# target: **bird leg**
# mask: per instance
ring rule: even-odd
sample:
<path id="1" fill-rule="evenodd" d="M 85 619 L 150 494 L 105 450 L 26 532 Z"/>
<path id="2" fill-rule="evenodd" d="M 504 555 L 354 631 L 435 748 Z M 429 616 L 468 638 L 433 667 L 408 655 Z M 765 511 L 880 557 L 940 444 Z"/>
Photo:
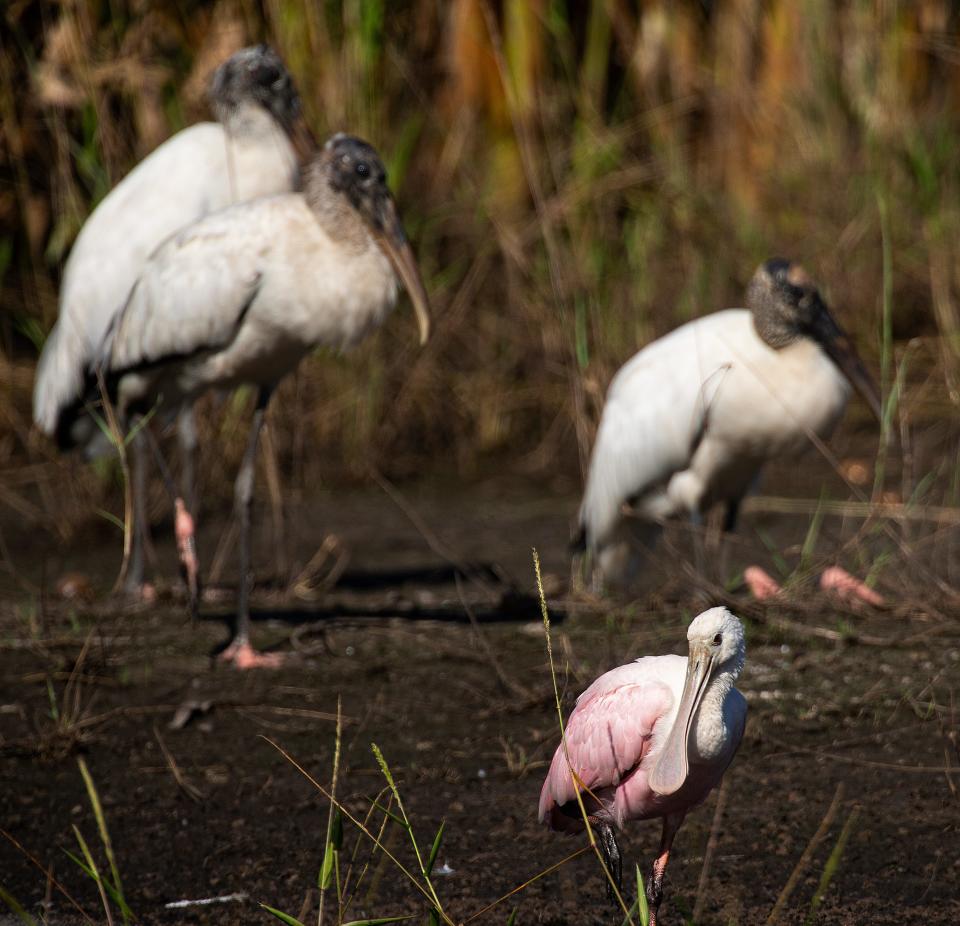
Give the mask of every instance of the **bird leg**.
<path id="1" fill-rule="evenodd" d="M 192 621 L 196 621 L 198 612 L 200 593 L 199 560 L 197 555 L 194 520 L 181 495 L 178 494 L 169 469 L 159 446 L 153 434 L 148 428 L 144 428 L 149 445 L 153 453 L 164 484 L 174 508 L 174 529 L 178 555 L 184 580 L 188 591 L 189 611 Z"/>
<path id="2" fill-rule="evenodd" d="M 616 891 L 622 891 L 622 855 L 616 839 L 614 830 L 609 824 L 601 823 L 597 825 L 598 842 L 606 869 L 616 886 Z M 616 900 L 616 894 L 611 883 L 607 879 L 607 895 L 610 900 Z"/>
<path id="3" fill-rule="evenodd" d="M 132 423 L 138 430 L 131 442 L 131 452 L 132 464 L 130 474 L 132 494 L 132 531 L 130 552 L 123 584 L 123 593 L 136 598 L 147 597 L 147 589 L 145 585 L 145 562 L 147 555 L 151 552 L 147 508 L 147 477 L 145 444 L 147 428 L 137 420 Z"/>
<path id="4" fill-rule="evenodd" d="M 656 926 L 659 908 L 662 898 L 662 887 L 664 875 L 675 836 L 684 818 L 684 813 L 668 815 L 663 818 L 663 826 L 658 857 L 653 863 L 651 875 L 646 886 L 646 893 L 650 912 L 649 926 Z"/>
<path id="5" fill-rule="evenodd" d="M 279 654 L 259 654 L 252 646 L 249 640 L 250 608 L 250 595 L 253 577 L 251 567 L 251 513 L 255 475 L 256 451 L 266 409 L 272 390 L 262 386 L 259 391 L 247 445 L 235 484 L 235 503 L 239 526 L 239 579 L 237 616 L 234 638 L 220 655 L 220 660 L 233 662 L 236 667 L 241 669 L 279 666 L 282 660 Z"/>
<path id="6" fill-rule="evenodd" d="M 198 504 L 196 477 L 196 453 L 198 445 L 198 440 L 193 405 L 187 404 L 181 410 L 177 419 L 177 433 L 182 462 L 181 483 L 181 496 L 185 503 L 186 508 L 192 515 L 195 520 L 198 514 Z"/>

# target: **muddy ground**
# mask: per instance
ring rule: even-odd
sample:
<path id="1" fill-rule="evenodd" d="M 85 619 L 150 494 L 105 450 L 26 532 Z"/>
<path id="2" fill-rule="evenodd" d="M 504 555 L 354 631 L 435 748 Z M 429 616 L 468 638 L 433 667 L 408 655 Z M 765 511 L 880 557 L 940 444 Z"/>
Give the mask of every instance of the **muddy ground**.
<path id="1" fill-rule="evenodd" d="M 325 787 L 330 779 L 338 698 L 342 699 L 343 745 L 338 791 L 348 811 L 364 817 L 385 785 L 369 744 L 383 749 L 420 842 L 428 848 L 441 821 L 446 823 L 434 882 L 446 912 L 458 924 L 584 844 L 582 840 L 552 836 L 535 822 L 539 787 L 559 732 L 529 550 L 537 546 L 543 561 L 564 707 L 600 672 L 645 653 L 684 652 L 684 624 L 699 606 L 683 564 L 688 552 L 680 535 L 663 553 L 673 579 L 654 583 L 638 603 L 605 605 L 569 595 L 566 541 L 575 498 L 554 488 L 489 481 L 463 494 L 453 489 L 404 489 L 417 525 L 383 491 L 326 492 L 287 511 L 285 576 L 296 575 L 331 530 L 351 556 L 334 590 L 294 593 L 279 579 L 267 505 L 261 502 L 254 642 L 291 655 L 284 669 L 243 674 L 217 665 L 211 654 L 226 639 L 231 599 L 228 585 L 207 601 L 194 628 L 175 599 L 124 608 L 106 601 L 64 602 L 52 594 L 56 578 L 73 569 L 82 572 L 103 593 L 117 564 L 116 534 L 98 520 L 63 548 L 6 514 L 0 626 L 0 826 L 0 885 L 30 911 L 52 923 L 85 922 L 54 882 L 54 878 L 96 923 L 105 921 L 95 886 L 63 852 L 77 852 L 76 826 L 102 866 L 106 861 L 77 762 L 83 756 L 99 791 L 129 905 L 143 923 L 266 923 L 259 901 L 314 922 L 328 803 L 277 748 L 281 747 Z M 831 924 L 960 923 L 960 768 L 956 698 L 960 669 L 960 622 L 955 601 L 921 569 L 899 581 L 894 550 L 880 585 L 892 607 L 858 612 L 803 585 L 784 602 L 760 606 L 739 591 L 707 593 L 732 605 L 748 624 L 748 660 L 740 685 L 751 705 L 746 737 L 727 776 L 719 815 L 716 794 L 686 819 L 668 873 L 662 921 L 698 923 L 763 924 L 788 887 L 779 923 L 805 923 L 820 882 L 828 882 L 812 921 Z M 620 923 L 605 897 L 598 863 L 588 853 L 565 864 L 473 921 L 504 924 L 515 907 L 518 923 Z M 361 836 L 349 882 L 369 863 L 358 891 L 351 889 L 344 920 L 409 912 L 426 922 L 425 904 L 399 870 Z M 747 513 L 730 569 L 757 559 L 771 569 L 770 537 L 794 564 L 810 519 Z M 659 838 L 658 823 L 633 824 L 621 842 L 630 870 L 637 861 L 646 873 Z M 411 871 L 417 865 L 399 825 L 389 824 L 383 842 Z M 208 560 L 227 519 L 216 511 L 206 516 L 200 544 Z M 817 549 L 840 548 L 851 525 L 829 523 L 820 532 Z M 358 842 L 358 830 L 344 823 L 342 876 Z M 717 837 L 703 887 L 699 887 L 711 828 Z M 240 894 L 239 898 L 202 906 L 171 904 Z M 161 572 L 170 569 L 170 544 L 159 543 Z M 858 562 L 847 544 L 845 566 Z"/>

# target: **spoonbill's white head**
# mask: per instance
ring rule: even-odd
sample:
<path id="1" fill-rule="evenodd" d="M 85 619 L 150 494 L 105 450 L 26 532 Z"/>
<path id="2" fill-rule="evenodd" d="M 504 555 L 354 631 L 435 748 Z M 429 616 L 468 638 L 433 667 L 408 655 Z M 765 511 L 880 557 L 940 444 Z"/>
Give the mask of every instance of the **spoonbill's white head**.
<path id="1" fill-rule="evenodd" d="M 364 140 L 342 133 L 338 133 L 329 139 L 305 170 L 305 194 L 309 203 L 319 213 L 331 216 L 334 222 L 348 209 L 358 215 L 377 244 L 387 256 L 409 295 L 418 321 L 421 345 L 428 339 L 430 328 L 429 302 L 414 255 L 404 231 L 394 199 L 388 186 L 385 167 L 375 149 Z"/>
<path id="2" fill-rule="evenodd" d="M 757 334 L 774 349 L 780 349 L 803 337 L 816 341 L 862 396 L 879 420 L 882 416 L 879 392 L 850 339 L 837 322 L 809 274 L 798 263 L 781 258 L 773 258 L 762 264 L 756 271 L 747 288 L 746 304 L 753 314 Z"/>
<path id="3" fill-rule="evenodd" d="M 317 148 L 316 140 L 304 121 L 300 96 L 280 56 L 266 44 L 242 48 L 219 66 L 214 73 L 209 90 L 209 98 L 217 120 L 228 125 L 232 115 L 246 104 L 260 105 L 269 112 L 288 135 L 301 161 L 306 160 Z"/>
<path id="4" fill-rule="evenodd" d="M 687 635 L 692 660 L 695 653 L 698 657 L 709 661 L 711 674 L 730 673 L 734 681 L 742 671 L 745 655 L 745 642 L 742 622 L 724 607 L 715 607 L 699 614 L 689 625 Z"/>
<path id="5" fill-rule="evenodd" d="M 691 622 L 688 629 L 689 656 L 684 684 L 676 717 L 658 758 L 649 775 L 648 781 L 654 791 L 663 795 L 673 794 L 681 788 L 688 778 L 690 746 L 697 713 L 713 679 L 722 681 L 718 694 L 722 698 L 742 671 L 745 657 L 745 643 L 742 623 L 725 607 L 716 607 L 702 613 Z"/>

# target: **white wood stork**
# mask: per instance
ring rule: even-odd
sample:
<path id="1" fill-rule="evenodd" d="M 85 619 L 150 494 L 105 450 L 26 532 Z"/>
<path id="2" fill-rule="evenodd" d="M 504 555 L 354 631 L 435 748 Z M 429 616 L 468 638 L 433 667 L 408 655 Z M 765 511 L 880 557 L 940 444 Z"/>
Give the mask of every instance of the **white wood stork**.
<path id="1" fill-rule="evenodd" d="M 747 288 L 746 309 L 729 309 L 694 320 L 643 348 L 617 372 L 610 385 L 591 458 L 574 547 L 588 551 L 603 583 L 626 586 L 640 567 L 643 555 L 656 542 L 665 519 L 685 514 L 697 518 L 714 503 L 726 503 L 725 529 L 733 530 L 740 501 L 766 461 L 774 456 L 799 454 L 810 445 L 810 434 L 827 438 L 846 407 L 852 382 L 879 418 L 879 393 L 849 339 L 838 325 L 810 277 L 797 263 L 773 258 L 759 267 Z"/>
<path id="2" fill-rule="evenodd" d="M 81 229 L 65 267 L 59 302 L 59 317 L 44 346 L 37 369 L 34 391 L 34 419 L 44 433 L 56 438 L 62 448 L 79 445 L 94 453 L 103 448 L 99 429 L 90 417 L 77 414 L 85 383 L 110 324 L 125 303 L 150 254 L 174 232 L 209 213 L 258 196 L 294 190 L 299 182 L 298 161 L 315 151 L 316 144 L 303 121 L 299 96 L 281 59 L 266 44 L 238 51 L 214 73 L 209 95 L 218 122 L 198 123 L 174 135 L 135 167 L 97 206 Z M 144 452 L 140 441 L 134 443 L 134 544 L 126 584 L 127 591 L 139 590 L 143 577 L 143 549 L 146 537 Z M 194 434 L 190 415 L 180 417 L 187 496 L 192 495 Z"/>
<path id="3" fill-rule="evenodd" d="M 304 168 L 304 192 L 262 198 L 239 204 L 202 219 L 171 237 L 147 262 L 122 312 L 116 317 L 104 345 L 101 367 L 122 419 L 128 421 L 152 408 L 177 408 L 209 388 L 251 383 L 260 388 L 247 448 L 235 485 L 235 501 L 240 524 L 238 614 L 234 638 L 222 655 L 242 667 L 275 664 L 276 660 L 257 653 L 249 643 L 250 521 L 256 445 L 268 401 L 275 384 L 318 344 L 346 351 L 384 320 L 396 302 L 398 276 L 411 298 L 424 343 L 430 330 L 429 303 L 378 154 L 368 143 L 340 133 L 332 137 Z"/>

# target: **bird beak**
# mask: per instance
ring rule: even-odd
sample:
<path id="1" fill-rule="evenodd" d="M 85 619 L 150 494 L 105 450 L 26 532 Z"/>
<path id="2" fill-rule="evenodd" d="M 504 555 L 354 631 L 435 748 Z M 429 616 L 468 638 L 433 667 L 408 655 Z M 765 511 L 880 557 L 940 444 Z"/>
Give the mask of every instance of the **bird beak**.
<path id="1" fill-rule="evenodd" d="M 392 196 L 387 193 L 379 204 L 379 227 L 371 228 L 375 238 L 390 261 L 410 297 L 417 318 L 421 345 L 425 344 L 429 338 L 431 322 L 429 300 L 419 272 L 415 257 L 407 239 Z"/>
<path id="2" fill-rule="evenodd" d="M 829 311 L 822 311 L 814 326 L 814 336 L 828 355 L 862 396 L 878 420 L 882 422 L 882 405 L 879 391 L 873 379 L 867 370 L 850 338 L 839 326 Z"/>
<path id="3" fill-rule="evenodd" d="M 711 676 L 715 657 L 709 646 L 701 643 L 691 644 L 685 681 L 677 715 L 655 765 L 647 778 L 652 791 L 665 796 L 673 794 L 683 786 L 689 774 L 689 741 L 693 719 L 699 706 Z"/>

